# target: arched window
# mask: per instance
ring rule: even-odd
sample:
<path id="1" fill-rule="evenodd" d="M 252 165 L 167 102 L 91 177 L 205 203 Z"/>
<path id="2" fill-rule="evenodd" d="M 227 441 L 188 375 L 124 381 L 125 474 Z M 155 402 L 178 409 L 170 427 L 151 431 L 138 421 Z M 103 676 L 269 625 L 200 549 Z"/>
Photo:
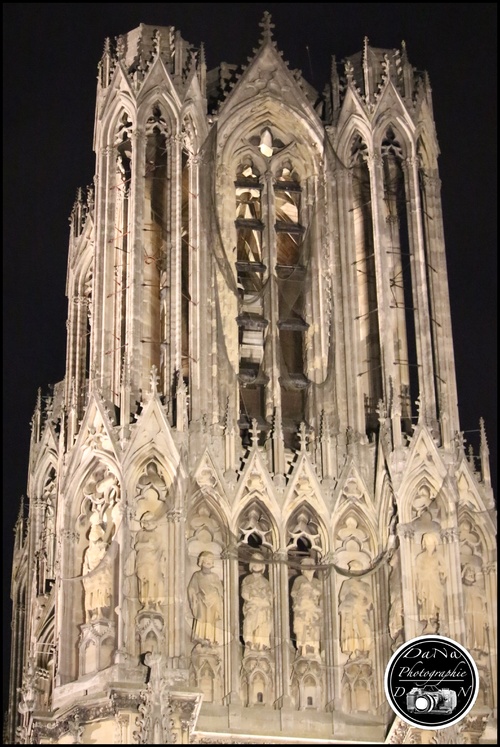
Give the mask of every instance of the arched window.
<path id="1" fill-rule="evenodd" d="M 352 171 L 352 196 L 353 202 L 352 215 L 355 245 L 355 268 L 357 288 L 358 307 L 355 320 L 358 332 L 359 353 L 358 370 L 359 384 L 364 401 L 366 430 L 369 435 L 378 429 L 377 405 L 383 395 L 378 306 L 376 286 L 372 202 L 370 179 L 367 161 L 368 154 L 366 143 L 356 134 L 351 145 L 350 164 Z"/>
<path id="2" fill-rule="evenodd" d="M 394 315 L 395 343 L 395 362 L 399 375 L 399 391 L 394 394 L 400 398 L 402 425 L 403 430 L 410 436 L 413 432 L 411 427 L 412 403 L 416 401 L 419 391 L 416 345 L 415 314 L 414 299 L 412 287 L 412 277 L 407 204 L 403 166 L 403 151 L 394 131 L 390 126 L 382 142 L 381 151 L 383 164 L 385 217 L 389 232 L 389 246 L 387 250 L 390 292 L 390 305 Z"/>
<path id="3" fill-rule="evenodd" d="M 262 235 L 264 226 L 262 222 L 262 185 L 260 181 L 260 175 L 251 158 L 246 157 L 238 167 L 235 185 L 236 211 L 235 225 L 237 234 L 236 255 L 236 263 L 239 304 L 239 313 L 237 318 L 239 339 L 240 422 L 241 427 L 246 437 L 252 420 L 256 419 L 261 427 L 265 427 L 265 410 L 264 387 L 269 379 L 264 372 L 264 344 L 268 322 L 264 315 L 264 286 L 263 277 L 266 267 L 263 262 L 262 247 Z"/>
<path id="4" fill-rule="evenodd" d="M 239 343 L 240 420 L 244 443 L 253 419 L 257 420 L 263 439 L 269 430 L 275 411 L 280 408 L 285 446 L 293 448 L 299 424 L 305 420 L 305 392 L 308 382 L 305 373 L 305 333 L 308 328 L 305 311 L 307 262 L 304 252 L 304 228 L 301 222 L 302 190 L 298 174 L 289 158 L 278 164 L 273 178 L 268 171 L 263 178 L 250 156 L 245 156 L 239 164 L 235 181 L 236 215 L 236 264 L 239 304 L 238 318 Z"/>

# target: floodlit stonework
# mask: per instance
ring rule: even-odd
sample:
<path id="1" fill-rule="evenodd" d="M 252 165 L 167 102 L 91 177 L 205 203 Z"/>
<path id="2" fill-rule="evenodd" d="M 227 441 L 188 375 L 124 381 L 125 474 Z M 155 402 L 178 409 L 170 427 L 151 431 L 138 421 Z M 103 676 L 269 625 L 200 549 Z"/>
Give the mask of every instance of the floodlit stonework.
<path id="1" fill-rule="evenodd" d="M 466 456 L 459 423 L 435 133 L 429 79 L 410 65 L 406 50 L 364 48 L 331 70 L 329 85 L 322 96 L 281 58 L 267 13 L 257 50 L 244 68 L 224 63 L 207 72 L 203 48 L 195 49 L 174 28 L 143 25 L 105 45 L 98 76 L 95 128 L 96 176 L 86 193 L 79 191 L 70 220 L 66 375 L 43 406 L 40 393 L 33 418 L 28 484 L 29 515 L 21 510 L 16 527 L 12 592 L 14 608 L 8 741 L 24 744 L 98 744 L 449 743 L 496 741 L 496 566 L 495 515 L 485 428 L 481 420 L 480 460 Z M 399 644 L 422 633 L 441 633 L 470 649 L 480 672 L 480 694 L 472 711 L 457 725 L 438 732 L 420 731 L 395 718 L 383 692 L 384 667 Z"/>

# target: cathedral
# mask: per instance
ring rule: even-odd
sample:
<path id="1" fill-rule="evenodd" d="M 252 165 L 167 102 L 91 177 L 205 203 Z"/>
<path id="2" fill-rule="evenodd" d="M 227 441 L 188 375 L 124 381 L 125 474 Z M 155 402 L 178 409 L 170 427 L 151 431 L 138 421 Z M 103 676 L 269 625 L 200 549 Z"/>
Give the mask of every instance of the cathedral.
<path id="1" fill-rule="evenodd" d="M 175 27 L 143 25 L 105 43 L 98 70 L 94 134 L 95 174 L 91 187 L 79 191 L 71 214 L 66 292 L 68 302 L 66 372 L 43 405 L 40 390 L 32 421 L 27 508 L 21 507 L 15 529 L 10 704 L 3 736 L 8 744 L 150 744 L 495 743 L 497 703 L 495 510 L 484 421 L 480 421 L 480 460 L 466 455 L 459 421 L 435 129 L 429 78 L 411 65 L 406 49 L 374 49 L 365 38 L 358 53 L 332 65 L 326 90 L 319 92 L 283 59 L 267 12 L 253 55 L 245 65 L 223 63 L 207 71 L 204 48 L 191 45 Z M 474 707 L 461 722 L 436 732 L 417 729 L 395 715 L 384 694 L 384 674 L 390 658 L 403 642 L 429 633 L 449 637 L 466 647 L 476 662 L 480 685 Z"/>

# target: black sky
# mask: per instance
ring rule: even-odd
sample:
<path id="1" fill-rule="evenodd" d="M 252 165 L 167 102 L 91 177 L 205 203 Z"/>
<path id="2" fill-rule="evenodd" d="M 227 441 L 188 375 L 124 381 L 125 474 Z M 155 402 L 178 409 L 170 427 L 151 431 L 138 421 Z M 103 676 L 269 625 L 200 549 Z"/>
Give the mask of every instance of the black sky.
<path id="1" fill-rule="evenodd" d="M 205 41 L 208 69 L 222 62 L 245 63 L 260 37 L 259 23 L 265 9 L 272 13 L 276 41 L 292 68 L 301 68 L 305 77 L 321 92 L 329 76 L 331 54 L 340 59 L 361 50 L 365 34 L 373 47 L 395 48 L 405 40 L 411 65 L 429 73 L 433 94 L 435 120 L 441 155 L 439 159 L 461 422 L 466 437 L 477 453 L 478 417 L 484 416 L 489 440 L 494 483 L 496 488 L 496 359 L 497 278 L 496 261 L 496 100 L 497 3 L 152 3 L 4 3 L 4 436 L 3 541 L 4 551 L 3 634 L 5 644 L 10 636 L 10 587 L 12 532 L 21 497 L 26 491 L 30 421 L 38 389 L 64 377 L 67 305 L 65 287 L 69 217 L 77 187 L 91 184 L 96 160 L 92 148 L 97 66 L 105 38 L 125 33 L 143 23 L 174 26 L 195 46 Z M 4 679 L 10 662 L 4 659 Z"/>

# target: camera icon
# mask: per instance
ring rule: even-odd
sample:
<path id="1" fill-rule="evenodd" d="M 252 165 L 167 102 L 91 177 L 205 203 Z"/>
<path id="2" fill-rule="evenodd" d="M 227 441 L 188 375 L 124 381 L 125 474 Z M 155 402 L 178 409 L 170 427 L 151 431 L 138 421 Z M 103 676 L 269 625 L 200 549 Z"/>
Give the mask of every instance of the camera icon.
<path id="1" fill-rule="evenodd" d="M 455 691 L 447 688 L 438 688 L 434 686 L 430 686 L 426 688 L 415 687 L 406 695 L 406 703 L 408 712 L 422 714 L 430 714 L 434 713 L 441 714 L 451 714 L 457 706 L 457 695 Z"/>

